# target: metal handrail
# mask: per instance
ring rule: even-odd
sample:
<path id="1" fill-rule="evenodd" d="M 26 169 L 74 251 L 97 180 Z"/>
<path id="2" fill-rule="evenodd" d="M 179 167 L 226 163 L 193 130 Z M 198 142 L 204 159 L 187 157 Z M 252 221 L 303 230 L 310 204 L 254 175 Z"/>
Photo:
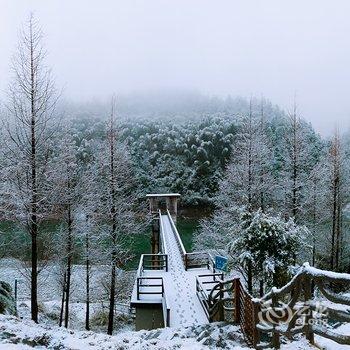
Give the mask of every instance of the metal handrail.
<path id="1" fill-rule="evenodd" d="M 142 271 L 149 270 L 161 270 L 165 269 L 166 273 L 168 270 L 168 255 L 166 254 L 142 254 Z M 158 266 L 153 264 L 154 263 L 158 263 Z M 148 263 L 151 265 L 146 265 L 146 263 Z M 146 259 L 149 258 L 151 259 Z"/>
<path id="2" fill-rule="evenodd" d="M 196 252 L 186 253 L 186 268 L 191 267 L 191 266 L 189 257 L 193 257 L 191 256 L 196 257 L 196 255 L 199 259 L 203 257 L 206 259 L 205 263 L 199 265 L 205 265 L 209 268 L 215 273 L 216 269 L 215 266 L 215 262 L 210 253 L 209 253 L 205 251 L 194 251 Z M 192 267 L 196 267 L 198 265 L 193 265 Z"/>
<path id="3" fill-rule="evenodd" d="M 156 295 L 161 294 L 163 298 L 164 296 L 164 282 L 162 277 L 137 277 L 137 300 L 140 300 L 140 295 L 151 295 L 155 294 Z M 139 283 L 144 280 L 160 280 L 160 284 L 145 284 Z M 142 291 L 141 292 L 140 287 L 147 288 L 161 287 L 161 290 L 159 291 Z"/>
<path id="4" fill-rule="evenodd" d="M 163 223 L 161 219 L 161 211 L 160 209 L 158 210 L 159 216 L 159 221 L 160 231 L 161 241 L 162 251 L 165 255 L 167 253 L 166 244 L 165 245 L 164 227 Z"/>
<path id="5" fill-rule="evenodd" d="M 143 255 L 141 255 L 137 271 L 136 276 L 139 277 L 142 275 L 143 269 Z"/>
<path id="6" fill-rule="evenodd" d="M 136 275 L 137 277 L 141 277 L 143 274 L 144 270 L 161 270 L 165 268 L 166 273 L 168 270 L 168 255 L 166 254 L 142 254 L 140 258 L 140 259 Z M 151 259 L 151 262 L 158 262 L 160 265 L 158 267 L 145 265 L 145 261 L 147 257 L 154 257 L 154 259 Z"/>
<path id="7" fill-rule="evenodd" d="M 177 229 L 175 225 L 168 209 L 167 210 L 167 215 L 169 219 L 170 224 L 175 236 L 176 241 L 179 248 L 182 259 L 186 270 L 187 270 L 187 254 Z"/>
<path id="8" fill-rule="evenodd" d="M 164 326 L 166 327 L 170 327 L 170 310 L 167 305 L 168 305 L 166 295 L 165 293 L 162 299 L 163 316 L 164 322 Z"/>

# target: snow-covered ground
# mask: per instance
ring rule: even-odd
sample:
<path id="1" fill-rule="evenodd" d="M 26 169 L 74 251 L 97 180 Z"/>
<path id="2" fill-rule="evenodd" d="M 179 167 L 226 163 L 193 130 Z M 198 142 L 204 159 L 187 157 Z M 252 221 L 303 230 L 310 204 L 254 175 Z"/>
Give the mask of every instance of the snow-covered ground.
<path id="1" fill-rule="evenodd" d="M 248 349 L 238 326 L 219 324 L 209 324 L 178 328 L 169 328 L 160 330 L 133 332 L 133 324 L 130 318 L 123 318 L 120 312 L 120 324 L 116 327 L 115 336 L 110 337 L 104 334 L 106 328 L 102 320 L 97 320 L 92 329 L 100 333 L 82 331 L 84 327 L 85 306 L 84 299 L 84 266 L 74 266 L 73 273 L 73 284 L 71 310 L 71 329 L 69 330 L 57 327 L 60 307 L 60 296 L 61 292 L 58 281 L 58 272 L 55 266 L 48 266 L 41 272 L 39 280 L 40 302 L 40 326 L 30 321 L 29 300 L 29 290 L 24 271 L 15 260 L 1 260 L 0 265 L 0 280 L 5 280 L 13 286 L 15 278 L 20 279 L 18 301 L 19 318 L 0 315 L 0 349 L 30 349 L 34 346 L 40 349 L 122 349 L 126 350 L 131 349 L 231 349 L 235 350 Z M 101 297 L 104 291 L 101 281 L 108 268 L 104 266 L 94 267 L 92 283 L 92 293 L 91 316 L 96 319 L 107 304 Z M 332 341 L 316 336 L 315 338 L 318 345 L 327 350 L 350 350 L 350 346 L 340 345 Z M 300 349 L 312 349 L 304 339 L 282 346 L 283 350 Z M 335 331 L 346 335 L 350 335 L 350 324 L 343 324 L 336 328 Z M 124 297 L 123 302 L 127 302 L 128 288 L 124 282 L 125 290 L 121 293 Z M 128 312 L 126 307 L 120 306 L 120 311 Z M 337 306 L 348 311 L 348 306 Z M 334 307 L 338 304 L 328 306 Z"/>
<path id="2" fill-rule="evenodd" d="M 30 292 L 29 273 L 21 262 L 15 259 L 0 259 L 0 280 L 7 281 L 13 288 L 16 278 L 18 281 L 18 300 L 26 300 L 30 298 Z M 60 281 L 62 274 L 58 266 L 54 264 L 49 264 L 42 268 L 39 274 L 38 285 L 38 294 L 41 302 L 61 299 L 61 292 Z M 93 265 L 91 269 L 90 292 L 90 297 L 92 301 L 101 300 L 101 295 L 106 293 L 103 280 L 110 271 L 109 266 L 103 265 Z M 85 265 L 73 265 L 72 272 L 71 300 L 74 302 L 83 302 L 85 299 Z M 125 300 L 130 296 L 127 287 L 131 293 L 134 277 L 133 272 L 128 272 L 131 284 L 126 286 L 126 276 L 117 277 L 117 284 L 122 277 L 123 281 L 120 283 L 121 289 L 120 294 Z"/>
<path id="3" fill-rule="evenodd" d="M 242 334 L 237 326 L 215 323 L 178 329 L 174 328 L 170 328 L 148 331 L 130 332 L 126 332 L 113 336 L 109 336 L 99 333 L 66 330 L 61 328 L 37 325 L 28 320 L 20 320 L 14 317 L 0 315 L 0 350 L 7 350 L 13 349 L 17 350 L 30 349 L 34 347 L 38 349 L 102 350 L 107 349 L 133 350 L 150 349 L 154 350 L 179 349 L 195 350 L 214 349 L 247 350 L 249 349 L 244 343 Z M 282 350 L 302 350 L 315 349 L 308 345 L 305 340 L 300 340 L 291 344 L 283 345 Z"/>
<path id="4" fill-rule="evenodd" d="M 42 269 L 39 275 L 39 320 L 52 326 L 58 325 L 61 302 L 60 272 L 57 266 L 51 264 Z M 26 319 L 30 319 L 30 286 L 27 271 L 20 262 L 14 259 L 2 259 L 0 262 L 0 280 L 8 282 L 13 287 L 16 278 L 18 281 L 18 313 L 21 318 Z M 109 270 L 108 266 L 92 266 L 90 295 L 91 299 L 90 312 L 92 323 L 92 329 L 99 331 L 104 331 L 106 327 L 102 322 L 105 313 L 107 313 L 108 299 L 105 286 L 105 277 Z M 74 265 L 72 271 L 72 281 L 70 311 L 70 327 L 79 330 L 83 330 L 85 325 L 85 267 L 81 265 Z M 128 313 L 128 305 L 135 273 L 131 272 L 126 275 L 120 276 L 117 282 L 119 289 L 116 311 L 120 313 L 119 318 L 126 323 L 117 321 L 116 325 L 116 329 L 134 330 L 134 327 L 129 318 L 123 318 L 123 314 Z"/>
<path id="5" fill-rule="evenodd" d="M 316 344 L 317 344 L 324 349 L 331 350 L 350 350 L 350 346 L 348 345 L 340 345 L 333 341 L 319 336 L 315 336 L 315 340 Z M 346 324 L 341 325 L 335 329 L 333 330 L 338 333 L 349 336 L 350 334 L 350 322 Z"/>

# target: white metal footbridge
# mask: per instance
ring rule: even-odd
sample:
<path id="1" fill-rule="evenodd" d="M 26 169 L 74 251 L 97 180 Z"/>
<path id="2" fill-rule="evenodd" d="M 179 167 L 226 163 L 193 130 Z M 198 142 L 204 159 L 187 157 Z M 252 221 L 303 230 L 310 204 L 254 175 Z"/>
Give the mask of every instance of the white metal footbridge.
<path id="1" fill-rule="evenodd" d="M 209 294 L 214 286 L 223 280 L 223 274 L 215 271 L 215 265 L 211 256 L 205 252 L 196 252 L 188 253 L 185 249 L 175 223 L 176 217 L 176 211 L 169 200 L 176 198 L 176 195 L 153 195 L 166 197 L 168 200 L 166 208 L 162 210 L 157 207 L 157 212 L 153 211 L 153 250 L 159 251 L 152 254 L 143 254 L 140 260 L 132 296 L 131 305 L 136 308 L 136 322 L 137 328 L 154 328 L 161 326 L 181 327 L 208 323 L 215 315 L 208 304 Z M 169 210 L 173 209 L 173 216 Z"/>

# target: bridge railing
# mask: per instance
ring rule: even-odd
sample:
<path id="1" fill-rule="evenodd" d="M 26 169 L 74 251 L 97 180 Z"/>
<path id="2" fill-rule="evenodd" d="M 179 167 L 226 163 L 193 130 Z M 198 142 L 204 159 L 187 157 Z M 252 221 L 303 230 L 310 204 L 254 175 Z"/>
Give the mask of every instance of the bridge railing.
<path id="1" fill-rule="evenodd" d="M 144 273 L 146 271 L 168 271 L 168 256 L 165 254 L 142 254 L 140 260 L 136 275 L 136 286 L 137 300 L 140 300 L 140 295 L 151 295 L 151 294 L 164 296 L 164 282 L 162 276 L 145 276 Z"/>
<path id="2" fill-rule="evenodd" d="M 197 295 L 206 314 L 209 322 L 219 321 L 234 322 L 240 325 L 242 332 L 247 343 L 253 347 L 257 344 L 259 334 L 256 327 L 257 322 L 256 317 L 255 306 L 252 298 L 241 283 L 239 277 L 224 281 L 224 277 L 222 273 L 215 273 L 213 274 L 199 275 L 196 280 L 196 287 Z"/>
<path id="3" fill-rule="evenodd" d="M 164 322 L 164 327 L 170 327 L 170 308 L 169 310 L 166 294 L 164 294 L 164 298 L 163 296 L 162 301 L 163 316 Z"/>
<path id="4" fill-rule="evenodd" d="M 213 258 L 208 252 L 200 251 L 195 252 L 187 253 L 175 224 L 168 210 L 167 209 L 167 214 L 173 231 L 175 236 L 178 247 L 184 264 L 185 270 L 192 268 L 206 267 L 212 270 L 215 274 L 215 263 Z"/>
<path id="5" fill-rule="evenodd" d="M 281 337 L 292 340 L 296 334 L 301 333 L 308 339 L 310 343 L 314 345 L 314 334 L 327 338 L 340 344 L 350 345 L 350 336 L 336 332 L 329 323 L 345 322 L 350 323 L 350 313 L 346 309 L 350 304 L 350 297 L 346 294 L 341 294 L 350 289 L 350 274 L 335 273 L 321 270 L 311 267 L 306 263 L 290 282 L 280 289 L 274 288 L 267 294 L 259 299 L 252 298 L 238 278 L 225 281 L 220 280 L 215 283 L 204 283 L 198 278 L 196 282 L 198 297 L 210 321 L 229 321 L 226 314 L 231 314 L 235 323 L 239 324 L 243 334 L 248 344 L 258 349 L 271 348 L 280 349 Z M 322 299 L 317 301 L 313 299 L 312 292 L 314 286 L 327 302 Z M 208 286 L 215 284 L 208 294 Z"/>
<path id="6" fill-rule="evenodd" d="M 209 296 L 214 287 L 222 282 L 224 277 L 223 273 L 215 273 L 211 274 L 204 274 L 196 276 L 196 293 L 209 321 L 214 321 L 218 310 L 214 310 L 213 307 L 217 309 L 212 300 Z"/>
<path id="7" fill-rule="evenodd" d="M 162 299 L 164 296 L 164 285 L 163 278 L 161 277 L 137 277 L 137 300 L 140 300 L 140 296 L 143 295 L 161 295 Z"/>
<path id="8" fill-rule="evenodd" d="M 158 212 L 159 218 L 160 236 L 160 241 L 161 245 L 162 253 L 167 254 L 167 251 L 165 243 L 164 231 L 164 227 L 163 223 L 161 219 L 161 211 L 159 208 Z"/>
<path id="9" fill-rule="evenodd" d="M 186 254 L 187 254 L 181 239 L 175 224 L 170 214 L 169 210 L 167 210 L 167 215 L 169 219 L 170 224 L 175 236 L 176 242 L 178 246 L 181 256 L 185 264 L 185 258 Z"/>
<path id="10" fill-rule="evenodd" d="M 138 276 L 136 277 L 140 277 L 143 275 L 144 271 L 151 270 L 163 270 L 167 272 L 168 270 L 168 255 L 166 254 L 142 254 L 140 258 L 140 259 L 136 275 Z"/>
<path id="11" fill-rule="evenodd" d="M 211 255 L 207 252 L 201 251 L 196 252 L 186 253 L 185 258 L 185 262 L 186 270 L 190 268 L 194 268 L 205 267 L 211 270 L 215 273 L 215 262 Z"/>

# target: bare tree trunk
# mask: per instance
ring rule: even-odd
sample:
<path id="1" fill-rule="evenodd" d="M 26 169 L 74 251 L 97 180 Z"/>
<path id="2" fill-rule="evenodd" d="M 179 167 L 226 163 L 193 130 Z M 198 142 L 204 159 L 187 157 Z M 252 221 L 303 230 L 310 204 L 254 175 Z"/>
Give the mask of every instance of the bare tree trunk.
<path id="1" fill-rule="evenodd" d="M 85 240 L 86 258 L 86 305 L 85 324 L 85 328 L 86 330 L 90 330 L 90 322 L 89 324 L 90 316 L 90 271 L 89 246 L 89 233 L 87 232 L 85 237 L 86 241 Z"/>
<path id="2" fill-rule="evenodd" d="M 248 198 L 249 210 L 252 210 L 252 161 L 252 136 L 253 138 L 252 131 L 252 101 L 250 98 L 249 117 L 249 142 L 248 161 Z"/>
<path id="3" fill-rule="evenodd" d="M 67 212 L 68 216 L 68 225 L 67 230 L 68 228 L 67 247 L 67 273 L 66 290 L 65 311 L 65 320 L 64 324 L 65 328 L 68 328 L 69 318 L 69 306 L 70 298 L 71 276 L 72 254 L 72 222 L 73 224 L 72 218 L 71 207 L 69 203 Z"/>
<path id="4" fill-rule="evenodd" d="M 338 183 L 337 196 L 337 204 L 336 229 L 335 256 L 335 269 L 338 270 L 340 266 L 340 253 L 341 233 L 341 211 L 340 192 L 339 185 Z"/>
<path id="5" fill-rule="evenodd" d="M 112 335 L 113 331 L 114 317 L 115 295 L 115 280 L 116 268 L 115 263 L 112 263 L 111 276 L 110 296 L 109 310 L 108 327 L 107 334 Z"/>
<path id="6" fill-rule="evenodd" d="M 254 293 L 253 292 L 253 277 L 252 264 L 249 260 L 248 262 L 247 271 L 247 287 L 250 294 Z"/>
<path id="7" fill-rule="evenodd" d="M 331 269 L 333 269 L 335 265 L 335 246 L 336 226 L 336 210 L 337 206 L 336 199 L 336 183 L 334 183 L 333 193 L 332 214 L 332 228 L 331 247 L 330 266 Z"/>
<path id="8" fill-rule="evenodd" d="M 331 147 L 330 153 L 332 169 L 333 170 L 332 177 L 332 228 L 331 245 L 331 249 L 330 266 L 332 270 L 337 268 L 338 262 L 338 248 L 337 250 L 339 231 L 339 227 L 338 222 L 340 218 L 338 211 L 340 211 L 339 202 L 339 183 L 340 179 L 339 158 L 340 147 L 339 140 L 337 132 L 336 131 Z"/>
<path id="9" fill-rule="evenodd" d="M 117 255 L 116 248 L 117 232 L 117 228 L 116 197 L 116 191 L 115 187 L 116 183 L 115 175 L 115 164 L 114 166 L 115 158 L 115 129 L 114 122 L 115 124 L 114 116 L 115 100 L 113 96 L 112 103 L 111 120 L 110 124 L 109 137 L 110 137 L 109 142 L 110 150 L 109 148 L 110 156 L 110 179 L 111 207 L 111 211 L 112 225 L 111 230 L 112 244 L 113 246 L 111 256 L 111 275 L 110 296 L 108 326 L 107 334 L 112 335 L 113 331 L 114 317 L 115 295 L 116 261 Z"/>
<path id="10" fill-rule="evenodd" d="M 259 282 L 259 294 L 261 298 L 264 294 L 264 281 L 262 278 Z"/>
<path id="11" fill-rule="evenodd" d="M 37 265 L 38 257 L 37 236 L 37 232 L 36 225 L 34 224 L 31 231 L 32 233 L 32 256 L 31 260 L 32 264 L 31 275 L 31 317 L 34 322 L 38 323 L 38 304 L 37 291 L 38 269 Z"/>
<path id="12" fill-rule="evenodd" d="M 298 147 L 297 142 L 297 131 L 298 123 L 296 113 L 296 106 L 294 103 L 293 124 L 293 151 L 292 164 L 293 168 L 292 173 L 292 180 L 293 184 L 292 193 L 292 215 L 297 222 L 297 207 L 298 205 L 297 200 L 297 196 L 298 188 L 297 190 L 298 170 L 298 166 L 297 151 Z"/>
<path id="13" fill-rule="evenodd" d="M 264 170 L 265 172 L 264 165 L 264 161 L 261 160 L 260 165 L 260 172 L 259 177 L 260 175 L 260 207 L 262 212 L 264 213 L 265 211 L 265 197 L 264 178 Z M 261 114 L 260 127 L 260 131 L 261 135 L 264 135 L 265 131 L 265 124 L 264 107 L 263 98 L 261 101 Z"/>
<path id="14" fill-rule="evenodd" d="M 293 127 L 293 131 L 292 162 L 292 216 L 297 224 L 298 221 L 298 179 L 299 175 L 298 170 L 298 144 L 297 137 L 298 121 L 296 111 L 296 104 L 294 101 L 293 120 L 292 119 Z M 293 256 L 294 264 L 296 264 L 297 257 L 295 252 L 293 252 Z"/>
<path id="15" fill-rule="evenodd" d="M 30 25 L 30 80 L 31 90 L 30 94 L 31 104 L 31 187 L 31 224 L 32 252 L 31 265 L 32 263 L 31 278 L 31 312 L 32 320 L 37 323 L 38 321 L 38 304 L 37 289 L 38 267 L 38 253 L 37 238 L 38 232 L 37 209 L 37 176 L 36 169 L 37 171 L 36 159 L 36 129 L 35 88 L 36 81 L 35 80 L 34 51 L 34 47 L 32 25 Z"/>
<path id="16" fill-rule="evenodd" d="M 59 327 L 61 327 L 62 326 L 63 320 L 64 305 L 65 301 L 65 297 L 66 279 L 66 272 L 64 272 L 64 276 L 63 280 L 62 289 L 61 308 L 60 310 Z"/>

